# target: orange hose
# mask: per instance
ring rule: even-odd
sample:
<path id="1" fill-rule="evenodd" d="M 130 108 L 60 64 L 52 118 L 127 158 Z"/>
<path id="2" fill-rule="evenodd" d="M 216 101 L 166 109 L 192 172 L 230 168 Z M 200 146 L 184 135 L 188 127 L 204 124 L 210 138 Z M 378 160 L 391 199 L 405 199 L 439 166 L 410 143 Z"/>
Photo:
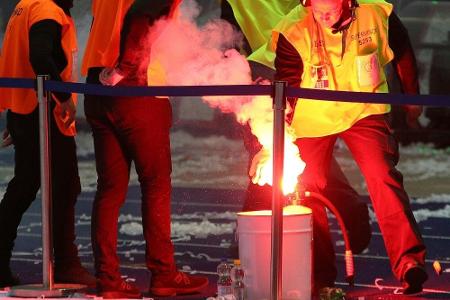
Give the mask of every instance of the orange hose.
<path id="1" fill-rule="evenodd" d="M 338 224 L 342 232 L 345 244 L 345 254 L 346 276 L 346 281 L 352 286 L 354 282 L 354 265 L 353 256 L 350 244 L 349 236 L 344 223 L 342 217 L 334 205 L 327 198 L 320 194 L 315 192 L 304 191 L 302 197 L 310 197 L 314 198 L 318 200 L 334 214 L 338 222 Z"/>

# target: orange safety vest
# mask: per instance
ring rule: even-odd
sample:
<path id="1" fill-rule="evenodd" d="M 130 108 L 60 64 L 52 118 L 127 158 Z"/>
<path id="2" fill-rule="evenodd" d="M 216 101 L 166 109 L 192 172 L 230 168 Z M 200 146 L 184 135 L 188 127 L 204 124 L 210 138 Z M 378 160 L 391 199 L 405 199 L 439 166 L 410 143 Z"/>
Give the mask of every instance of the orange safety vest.
<path id="1" fill-rule="evenodd" d="M 86 76 L 89 68 L 100 67 L 113 67 L 116 65 L 120 51 L 120 35 L 125 15 L 135 0 L 93 0 L 92 5 L 92 9 L 93 21 L 82 63 L 81 74 Z"/>
<path id="2" fill-rule="evenodd" d="M 64 11 L 51 0 L 21 0 L 17 5 L 8 23 L 0 56 L 0 77 L 23 78 L 35 78 L 36 76 L 29 61 L 29 31 L 33 24 L 43 20 L 53 20 L 62 26 L 62 37 L 61 44 L 67 59 L 67 66 L 60 74 L 63 81 L 76 81 L 76 74 L 75 70 L 76 64 L 77 44 L 75 26 L 73 20 L 63 12 Z M 10 109 L 12 111 L 19 114 L 29 114 L 35 109 L 38 103 L 35 91 L 31 89 L 13 88 L 1 88 L 0 99 L 0 110 Z M 70 128 L 65 128 L 58 114 L 60 108 L 58 104 L 54 111 L 56 121 L 61 132 L 66 135 L 73 137 L 76 133 L 74 122 Z M 74 100 L 76 100 L 75 95 L 71 95 Z"/>
<path id="3" fill-rule="evenodd" d="M 106 1 L 100 0 L 93 0 L 92 7 L 93 22 L 83 59 L 82 67 L 81 71 L 82 75 L 86 76 L 89 68 L 100 67 L 116 67 L 120 53 L 120 36 L 125 16 L 135 0 L 110 0 Z M 176 17 L 179 13 L 179 5 L 183 0 L 174 0 L 168 17 Z"/>

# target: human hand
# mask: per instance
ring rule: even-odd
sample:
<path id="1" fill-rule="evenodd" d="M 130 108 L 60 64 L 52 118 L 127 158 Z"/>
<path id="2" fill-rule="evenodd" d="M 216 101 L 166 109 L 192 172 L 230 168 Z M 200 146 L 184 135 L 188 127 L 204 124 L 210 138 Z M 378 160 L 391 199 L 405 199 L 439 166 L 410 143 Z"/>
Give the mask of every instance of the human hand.
<path id="1" fill-rule="evenodd" d="M 100 72 L 99 76 L 99 80 L 103 85 L 108 86 L 114 86 L 124 78 L 124 75 L 116 68 L 105 68 Z"/>
<path id="2" fill-rule="evenodd" d="M 248 173 L 251 178 L 253 183 L 261 185 L 263 185 L 267 182 L 261 182 L 264 167 L 267 166 L 267 162 L 271 159 L 270 155 L 269 150 L 263 148 L 253 157 L 250 168 Z"/>
<path id="3" fill-rule="evenodd" d="M 423 111 L 423 107 L 418 105 L 404 105 L 403 108 L 405 110 L 406 114 L 406 122 L 409 128 L 411 128 L 416 129 L 421 127 L 420 123 L 418 122 L 418 118 L 419 118 Z"/>
<path id="4" fill-rule="evenodd" d="M 60 102 L 58 106 L 56 108 L 57 114 L 62 122 L 65 128 L 69 128 L 74 121 L 75 121 L 76 111 L 76 107 L 72 98 L 70 98 L 70 99 L 64 102 Z"/>
<path id="5" fill-rule="evenodd" d="M 252 83 L 252 84 L 257 85 L 269 85 L 273 83 L 268 79 L 264 78 L 260 76 L 261 77 L 256 78 Z"/>
<path id="6" fill-rule="evenodd" d="M 13 141 L 11 136 L 7 128 L 3 131 L 2 138 L 2 142 L 1 147 L 7 147 L 13 144 Z"/>

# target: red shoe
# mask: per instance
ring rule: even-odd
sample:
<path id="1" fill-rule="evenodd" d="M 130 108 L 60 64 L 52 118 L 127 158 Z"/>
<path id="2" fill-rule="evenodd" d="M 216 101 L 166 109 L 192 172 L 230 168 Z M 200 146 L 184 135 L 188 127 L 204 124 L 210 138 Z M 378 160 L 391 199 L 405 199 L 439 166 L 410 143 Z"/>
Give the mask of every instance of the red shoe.
<path id="1" fill-rule="evenodd" d="M 111 281 L 99 280 L 97 284 L 97 295 L 106 299 L 113 299 L 134 298 L 138 298 L 136 299 L 142 298 L 142 294 L 138 287 L 133 284 L 122 279 L 115 281 Z"/>
<path id="2" fill-rule="evenodd" d="M 206 287 L 208 284 L 208 280 L 206 277 L 189 275 L 185 273 L 177 271 L 177 272 L 165 274 L 158 274 L 152 275 L 149 292 L 153 295 L 158 296 L 171 296 L 189 294 L 195 293 Z"/>
<path id="3" fill-rule="evenodd" d="M 76 263 L 70 265 L 56 266 L 55 269 L 54 278 L 56 283 L 68 283 L 85 285 L 89 288 L 95 288 L 96 284 L 96 278 L 88 272 L 86 268 L 81 265 L 81 263 Z"/>

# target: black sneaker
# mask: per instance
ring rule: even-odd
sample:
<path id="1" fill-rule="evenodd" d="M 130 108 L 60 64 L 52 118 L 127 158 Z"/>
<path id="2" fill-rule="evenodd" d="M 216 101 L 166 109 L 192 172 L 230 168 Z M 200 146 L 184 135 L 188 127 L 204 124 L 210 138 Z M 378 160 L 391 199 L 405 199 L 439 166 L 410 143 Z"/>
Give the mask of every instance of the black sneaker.
<path id="1" fill-rule="evenodd" d="M 112 281 L 105 281 L 99 280 L 97 284 L 97 295 L 105 299 L 114 299 L 135 298 L 137 299 L 142 298 L 142 294 L 138 287 L 134 284 L 121 279 L 116 281 L 110 282 Z"/>
<path id="2" fill-rule="evenodd" d="M 416 263 L 408 263 L 405 268 L 404 274 L 402 279 L 404 287 L 403 292 L 404 295 L 412 295 L 416 294 L 421 293 L 423 289 L 422 285 L 428 278 L 425 268 L 423 266 Z"/>
<path id="3" fill-rule="evenodd" d="M 54 279 L 56 283 L 69 283 L 76 284 L 85 285 L 90 288 L 96 288 L 96 278 L 87 271 L 87 269 L 82 266 L 80 262 L 66 266 L 59 266 L 55 267 Z"/>
<path id="4" fill-rule="evenodd" d="M 6 268 L 5 270 L 0 271 L 0 288 L 10 287 L 12 286 L 19 285 L 20 283 L 20 281 L 18 277 L 11 272 L 10 268 Z"/>

